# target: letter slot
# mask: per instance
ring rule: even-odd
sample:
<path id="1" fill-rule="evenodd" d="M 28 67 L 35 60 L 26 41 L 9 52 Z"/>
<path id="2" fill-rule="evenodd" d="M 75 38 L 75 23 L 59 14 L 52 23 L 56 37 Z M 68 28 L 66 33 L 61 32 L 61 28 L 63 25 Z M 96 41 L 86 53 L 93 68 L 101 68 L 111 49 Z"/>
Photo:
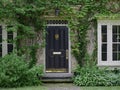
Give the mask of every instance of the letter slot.
<path id="1" fill-rule="evenodd" d="M 62 53 L 60 52 L 53 52 L 54 55 L 60 55 Z"/>

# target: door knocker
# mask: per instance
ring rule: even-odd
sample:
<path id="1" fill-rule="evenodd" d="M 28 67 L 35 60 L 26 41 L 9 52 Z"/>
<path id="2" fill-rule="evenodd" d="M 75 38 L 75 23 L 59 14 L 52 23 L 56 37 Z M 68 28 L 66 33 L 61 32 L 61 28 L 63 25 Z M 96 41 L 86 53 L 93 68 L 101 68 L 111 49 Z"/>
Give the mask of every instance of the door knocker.
<path id="1" fill-rule="evenodd" d="M 59 38 L 59 34 L 55 34 L 55 39 L 58 40 Z"/>

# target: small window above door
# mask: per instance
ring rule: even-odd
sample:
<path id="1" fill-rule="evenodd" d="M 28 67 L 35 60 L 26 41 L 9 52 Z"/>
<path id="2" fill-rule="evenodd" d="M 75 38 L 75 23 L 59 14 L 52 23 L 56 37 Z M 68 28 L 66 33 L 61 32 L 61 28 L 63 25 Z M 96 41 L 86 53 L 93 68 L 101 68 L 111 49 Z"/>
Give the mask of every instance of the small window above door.
<path id="1" fill-rule="evenodd" d="M 69 23 L 68 22 L 67 20 L 47 20 L 46 23 L 47 21 L 47 26 L 65 26 Z"/>

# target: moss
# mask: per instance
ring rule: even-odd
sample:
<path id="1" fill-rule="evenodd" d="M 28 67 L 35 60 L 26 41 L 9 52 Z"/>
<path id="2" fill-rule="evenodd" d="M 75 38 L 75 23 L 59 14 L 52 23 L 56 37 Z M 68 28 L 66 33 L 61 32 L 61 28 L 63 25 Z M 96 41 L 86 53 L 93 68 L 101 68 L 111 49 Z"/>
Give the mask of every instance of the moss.
<path id="1" fill-rule="evenodd" d="M 95 19 L 104 20 L 120 20 L 120 14 L 107 14 L 109 15 L 105 14 L 98 14 L 94 16 L 97 18 Z"/>

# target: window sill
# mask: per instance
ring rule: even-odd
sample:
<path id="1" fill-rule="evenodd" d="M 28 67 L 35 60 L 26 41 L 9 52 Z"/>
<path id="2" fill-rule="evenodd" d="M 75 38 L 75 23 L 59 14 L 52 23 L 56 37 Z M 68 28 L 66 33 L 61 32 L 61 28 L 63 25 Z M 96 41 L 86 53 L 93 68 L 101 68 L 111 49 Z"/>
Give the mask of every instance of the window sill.
<path id="1" fill-rule="evenodd" d="M 106 62 L 108 63 L 103 62 L 102 64 L 97 64 L 97 66 L 101 69 L 102 68 L 106 68 L 108 70 L 120 69 L 120 60 L 119 63 L 115 64 L 117 63 L 111 63 L 113 62 L 110 63 Z"/>

